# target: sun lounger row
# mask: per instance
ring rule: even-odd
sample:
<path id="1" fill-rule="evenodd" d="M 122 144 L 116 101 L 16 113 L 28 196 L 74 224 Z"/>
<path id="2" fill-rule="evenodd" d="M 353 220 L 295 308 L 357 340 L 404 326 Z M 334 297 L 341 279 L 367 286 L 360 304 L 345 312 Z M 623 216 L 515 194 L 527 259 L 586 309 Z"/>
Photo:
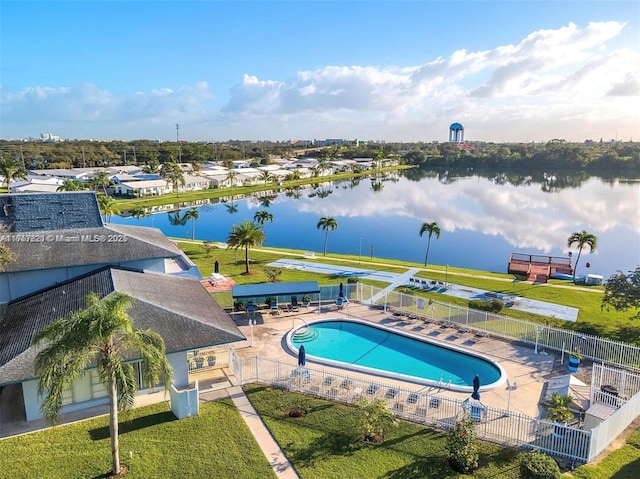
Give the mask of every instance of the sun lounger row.
<path id="1" fill-rule="evenodd" d="M 440 281 L 430 280 L 410 277 L 409 281 L 407 286 L 413 289 L 420 289 L 426 291 L 433 291 L 442 289 L 447 287 L 446 283 Z"/>

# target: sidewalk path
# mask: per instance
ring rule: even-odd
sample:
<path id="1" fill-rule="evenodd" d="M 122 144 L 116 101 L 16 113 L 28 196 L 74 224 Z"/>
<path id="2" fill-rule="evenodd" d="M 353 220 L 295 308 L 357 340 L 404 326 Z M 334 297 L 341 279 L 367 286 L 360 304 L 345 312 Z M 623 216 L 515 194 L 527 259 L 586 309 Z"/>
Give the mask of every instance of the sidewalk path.
<path id="1" fill-rule="evenodd" d="M 230 384 L 232 382 L 227 374 L 227 379 L 229 379 L 228 387 L 224 388 L 210 389 L 204 389 L 200 391 L 200 401 L 207 401 L 215 400 L 225 397 L 230 397 L 235 405 L 264 454 L 278 479 L 299 479 L 298 475 L 280 448 L 256 411 L 253 407 L 240 386 L 234 386 Z"/>
<path id="2" fill-rule="evenodd" d="M 277 477 L 283 479 L 297 479 L 299 477 L 286 457 L 270 433 L 242 390 L 240 386 L 236 386 L 228 389 L 229 394 L 235 405 L 266 456 Z"/>

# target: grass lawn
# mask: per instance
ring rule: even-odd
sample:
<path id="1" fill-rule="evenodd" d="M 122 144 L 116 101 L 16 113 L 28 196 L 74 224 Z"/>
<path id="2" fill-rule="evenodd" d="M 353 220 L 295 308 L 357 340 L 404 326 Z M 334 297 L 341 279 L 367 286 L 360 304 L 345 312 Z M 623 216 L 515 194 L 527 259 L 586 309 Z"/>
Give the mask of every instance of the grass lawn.
<path id="1" fill-rule="evenodd" d="M 460 477 L 517 479 L 519 457 L 524 453 L 485 442 L 480 442 L 480 469 L 472 476 L 461 476 L 449 467 L 446 457 L 446 433 L 404 421 L 399 421 L 398 427 L 391 429 L 380 444 L 369 444 L 361 441 L 355 427 L 359 411 L 353 407 L 291 393 L 259 385 L 245 386 L 245 392 L 276 440 L 280 445 L 302 479 L 385 478 L 399 479 L 426 478 L 456 478 Z M 285 411 L 302 403 L 309 414 L 300 418 L 289 418 Z"/>
<path id="2" fill-rule="evenodd" d="M 506 294 L 513 294 L 532 299 L 579 308 L 578 321 L 574 323 L 512 309 L 505 309 L 501 314 L 516 318 L 579 331 L 629 343 L 640 344 L 640 326 L 629 319 L 631 312 L 619 313 L 613 310 L 601 311 L 602 287 L 589 287 L 589 291 L 584 291 L 565 282 L 555 287 L 513 281 L 513 275 L 470 270 L 450 267 L 445 273 L 445 267 L 428 265 L 429 271 L 420 272 L 416 276 L 454 283 L 463 286 L 473 287 Z M 209 275 L 213 270 L 215 260 L 219 262 L 221 273 L 232 277 L 238 284 L 269 282 L 263 270 L 267 264 L 277 259 L 288 257 L 287 253 L 294 253 L 299 259 L 304 255 L 303 251 L 267 249 L 250 250 L 250 275 L 245 275 L 244 250 L 213 249 L 207 257 L 200 243 L 188 242 L 177 243 L 200 269 L 203 275 Z M 314 261 L 335 264 L 348 264 L 370 269 L 403 272 L 410 268 L 424 268 L 420 264 L 378 259 L 363 259 L 356 256 L 339 255 L 318 256 Z M 317 280 L 321 285 L 345 280 L 344 278 L 301 270 L 282 268 L 278 281 L 296 281 Z M 426 293 L 404 288 L 399 288 L 406 293 L 466 307 L 468 300 L 436 293 Z M 232 305 L 230 292 L 214 296 L 224 308 Z M 381 288 L 386 287 L 388 283 L 366 280 L 359 281 Z"/>
<path id="3" fill-rule="evenodd" d="M 614 451 L 596 465 L 583 465 L 566 476 L 582 479 L 637 479 L 640 475 L 640 431 L 637 431 L 628 437 L 625 445 Z"/>
<path id="4" fill-rule="evenodd" d="M 131 479 L 178 478 L 232 478 L 263 479 L 275 476 L 266 459 L 240 415 L 230 400 L 201 404 L 199 416 L 178 421 L 165 403 L 128 411 L 120 416 L 120 435 L 121 461 L 131 467 L 126 477 Z M 111 459 L 108 418 L 104 416 L 31 434 L 0 440 L 0 476 L 15 479 L 98 478 L 111 469 Z M 129 451 L 133 451 L 133 457 L 129 458 Z"/>

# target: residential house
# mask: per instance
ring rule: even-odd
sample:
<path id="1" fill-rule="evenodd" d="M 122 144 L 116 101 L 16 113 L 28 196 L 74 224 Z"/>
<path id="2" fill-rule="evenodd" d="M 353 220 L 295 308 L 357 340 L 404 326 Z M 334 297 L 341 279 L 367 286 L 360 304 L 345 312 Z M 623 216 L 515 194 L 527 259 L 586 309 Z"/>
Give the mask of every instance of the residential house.
<path id="1" fill-rule="evenodd" d="M 92 191 L 50 194 L 0 195 L 0 223 L 3 227 L 0 240 L 8 244 L 17 260 L 8 264 L 0 275 L 0 428 L 7 417 L 28 421 L 43 417 L 40 410 L 42 398 L 37 393 L 38 379 L 35 375 L 34 362 L 38 350 L 31 345 L 34 337 L 44 326 L 83 308 L 86 295 L 92 292 L 102 298 L 116 292 L 128 293 L 132 298 L 132 306 L 129 312 L 136 328 L 154 329 L 164 338 L 169 360 L 174 370 L 174 385 L 181 388 L 188 384 L 187 351 L 231 343 L 245 339 L 228 315 L 203 288 L 199 271 L 183 253 L 157 229 L 133 226 L 111 225 L 106 226 L 102 223 L 95 195 Z M 108 398 L 92 367 L 65 392 L 63 413 L 107 403 Z M 141 393 L 157 390 L 140 384 Z M 132 356 L 130 360 L 137 369 L 140 359 Z"/>
<path id="2" fill-rule="evenodd" d="M 117 184 L 114 189 L 115 195 L 121 195 L 137 197 L 148 196 L 154 196 L 166 194 L 173 192 L 173 187 L 171 183 L 164 179 L 156 179 L 158 180 L 127 181 Z"/>

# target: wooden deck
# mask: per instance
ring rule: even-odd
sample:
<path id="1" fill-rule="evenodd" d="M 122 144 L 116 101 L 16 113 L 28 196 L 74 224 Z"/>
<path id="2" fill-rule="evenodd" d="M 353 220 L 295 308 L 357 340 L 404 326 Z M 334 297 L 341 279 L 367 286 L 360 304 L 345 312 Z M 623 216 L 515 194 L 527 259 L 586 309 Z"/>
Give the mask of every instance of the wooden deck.
<path id="1" fill-rule="evenodd" d="M 573 268 L 570 257 L 565 257 L 512 253 L 508 265 L 508 273 L 526 276 L 527 280 L 540 283 L 546 283 L 552 274 L 557 273 L 573 275 Z"/>

